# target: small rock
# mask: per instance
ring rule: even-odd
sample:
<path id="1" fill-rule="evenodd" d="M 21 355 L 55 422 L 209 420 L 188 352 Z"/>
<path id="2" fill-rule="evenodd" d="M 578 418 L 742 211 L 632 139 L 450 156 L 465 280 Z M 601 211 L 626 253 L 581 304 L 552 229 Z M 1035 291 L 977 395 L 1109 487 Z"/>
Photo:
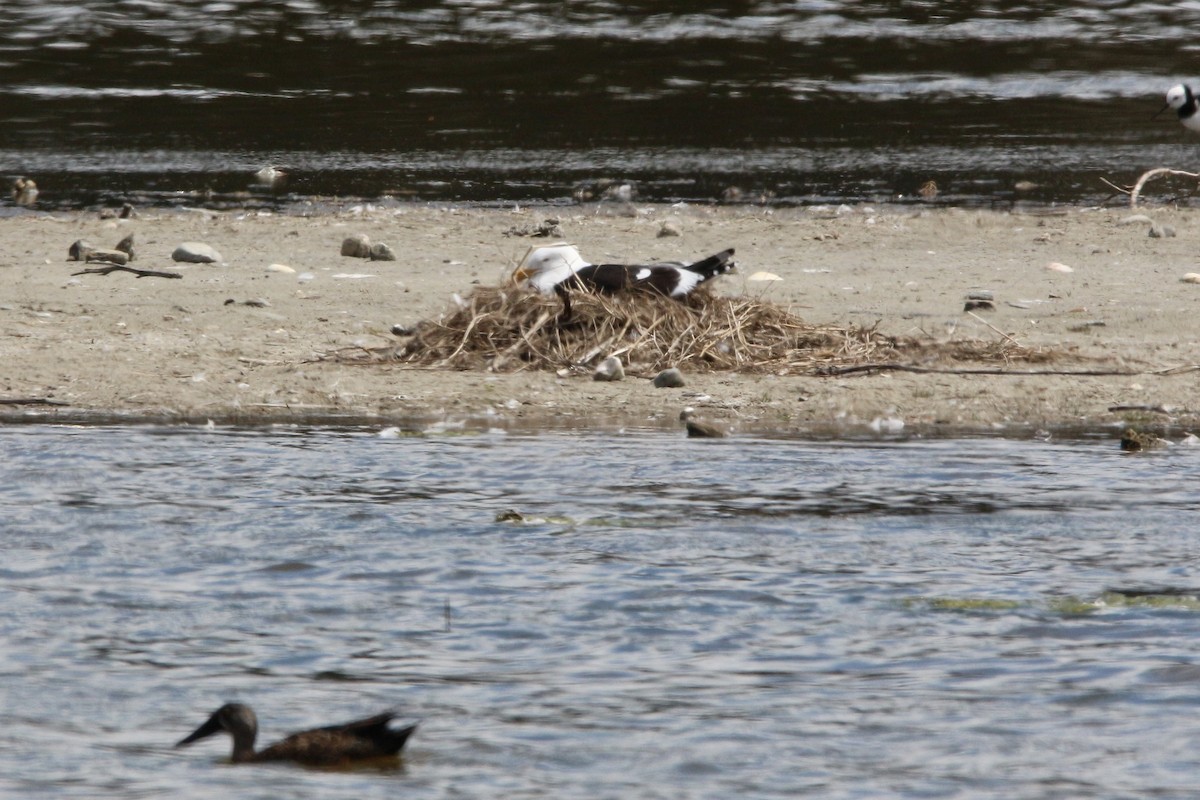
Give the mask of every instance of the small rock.
<path id="1" fill-rule="evenodd" d="M 286 265 L 278 263 L 274 263 L 269 265 L 266 269 L 267 272 L 271 272 L 285 274 L 295 274 L 295 269 Z"/>
<path id="2" fill-rule="evenodd" d="M 395 254 L 389 246 L 383 243 L 376 243 L 370 246 L 368 256 L 373 261 L 394 261 L 398 259 Z"/>
<path id="3" fill-rule="evenodd" d="M 756 282 L 773 281 L 781 281 L 783 278 L 773 273 L 763 271 L 759 271 L 748 276 L 747 280 Z"/>
<path id="4" fill-rule="evenodd" d="M 175 248 L 171 256 L 174 261 L 189 263 L 213 263 L 223 261 L 222 257 L 219 252 L 207 244 L 194 242 L 184 242 Z"/>
<path id="5" fill-rule="evenodd" d="M 134 234 L 131 233 L 125 237 L 115 246 L 115 250 L 122 251 L 128 255 L 128 260 L 132 262 L 135 258 L 134 249 Z"/>
<path id="6" fill-rule="evenodd" d="M 119 219 L 129 219 L 137 216 L 136 208 L 128 203 L 124 203 L 118 215 Z"/>
<path id="7" fill-rule="evenodd" d="M 657 388 L 679 388 L 685 386 L 685 382 L 682 372 L 677 368 L 669 368 L 662 371 L 655 376 L 653 380 L 653 386 Z"/>
<path id="8" fill-rule="evenodd" d="M 76 241 L 69 247 L 68 256 L 68 260 L 81 261 L 86 261 L 88 255 L 95 249 L 85 240 L 80 239 Z"/>
<path id="9" fill-rule="evenodd" d="M 1185 274 L 1181 279 L 1181 281 L 1187 283 L 1200 284 L 1200 273 L 1191 272 Z"/>
<path id="10" fill-rule="evenodd" d="M 362 258 L 369 258 L 371 254 L 371 244 L 368 236 L 364 234 L 354 234 L 345 238 L 342 243 L 340 252 L 342 256 Z"/>
<path id="11" fill-rule="evenodd" d="M 390 329 L 390 332 L 397 337 L 405 337 L 414 335 L 417 331 L 417 327 L 414 325 L 393 324 Z"/>
<path id="12" fill-rule="evenodd" d="M 1172 226 L 1155 224 L 1150 227 L 1148 234 L 1150 238 L 1171 238 L 1176 236 L 1176 231 Z"/>
<path id="13" fill-rule="evenodd" d="M 1062 273 L 1070 273 L 1074 272 L 1073 268 L 1065 264 L 1057 262 L 1050 262 L 1044 267 L 1048 271 L 1052 271 Z"/>
<path id="14" fill-rule="evenodd" d="M 85 259 L 89 263 L 97 262 L 120 265 L 124 265 L 129 261 L 129 256 L 125 251 L 117 250 L 95 249 L 88 252 Z"/>
<path id="15" fill-rule="evenodd" d="M 1169 442 L 1152 434 L 1141 433 L 1130 428 L 1125 430 L 1120 441 L 1120 450 L 1128 452 L 1133 452 L 1162 449 L 1168 446 Z"/>
<path id="16" fill-rule="evenodd" d="M 611 356 L 607 358 L 598 366 L 593 374 L 593 380 L 598 381 L 618 381 L 623 379 L 624 375 L 624 371 L 622 363 L 619 357 L 615 356 Z"/>
<path id="17" fill-rule="evenodd" d="M 682 232 L 679 226 L 673 221 L 667 220 L 662 223 L 656 237 L 660 238 L 667 237 L 677 237 L 682 235 Z"/>
<path id="18" fill-rule="evenodd" d="M 18 177 L 14 182 L 12 188 L 12 194 L 15 204 L 23 206 L 31 206 L 35 204 L 39 193 L 36 184 L 33 180 L 22 177 Z"/>
<path id="19" fill-rule="evenodd" d="M 994 302 L 990 300 L 969 300 L 964 303 L 964 312 L 975 311 L 994 311 L 995 307 Z"/>

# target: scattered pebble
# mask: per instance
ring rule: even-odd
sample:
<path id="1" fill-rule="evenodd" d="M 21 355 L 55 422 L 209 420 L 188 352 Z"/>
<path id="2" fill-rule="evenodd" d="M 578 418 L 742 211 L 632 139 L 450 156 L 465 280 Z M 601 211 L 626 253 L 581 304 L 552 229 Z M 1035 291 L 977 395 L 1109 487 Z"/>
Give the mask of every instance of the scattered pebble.
<path id="1" fill-rule="evenodd" d="M 115 247 L 116 250 L 126 253 L 128 257 L 128 261 L 132 261 L 135 259 L 134 246 L 134 234 L 131 233 L 122 239 Z"/>
<path id="2" fill-rule="evenodd" d="M 391 326 L 390 331 L 393 335 L 400 337 L 405 337 L 414 335 L 418 328 L 414 325 L 409 325 L 395 324 Z"/>
<path id="3" fill-rule="evenodd" d="M 86 261 L 88 254 L 95 249 L 85 240 L 80 239 L 76 241 L 69 247 L 68 254 L 68 260 L 81 261 Z"/>
<path id="4" fill-rule="evenodd" d="M 783 278 L 773 273 L 763 271 L 759 271 L 748 276 L 747 280 L 756 282 L 775 281 L 782 281 Z"/>
<path id="5" fill-rule="evenodd" d="M 269 272 L 287 274 L 295 274 L 296 271 L 290 266 L 278 263 L 273 263 L 268 266 L 265 271 Z"/>
<path id="6" fill-rule="evenodd" d="M 975 311 L 995 311 L 995 305 L 992 300 L 974 300 L 968 299 L 964 305 L 964 312 Z"/>
<path id="7" fill-rule="evenodd" d="M 1122 218 L 1117 224 L 1124 226 L 1136 224 L 1153 224 L 1153 220 L 1149 216 L 1142 214 L 1135 214 Z"/>
<path id="8" fill-rule="evenodd" d="M 1074 272 L 1073 268 L 1065 264 L 1058 262 L 1050 262 L 1044 267 L 1048 271 L 1052 271 L 1062 273 L 1070 273 Z"/>
<path id="9" fill-rule="evenodd" d="M 368 236 L 360 233 L 349 236 L 344 239 L 341 246 L 340 255 L 348 257 L 369 258 L 371 254 L 371 244 Z"/>
<path id="10" fill-rule="evenodd" d="M 682 232 L 679 226 L 674 221 L 669 220 L 662 222 L 662 223 L 656 237 L 662 238 L 665 237 L 677 237 L 682 235 Z"/>
<path id="11" fill-rule="evenodd" d="M 23 206 L 32 206 L 36 201 L 39 193 L 36 184 L 33 180 L 22 177 L 18 177 L 13 183 L 12 194 L 15 204 Z"/>
<path id="12" fill-rule="evenodd" d="M 119 265 L 125 265 L 130 259 L 129 254 L 120 250 L 92 249 L 87 252 L 85 259 L 88 263 L 98 262 Z"/>
<path id="13" fill-rule="evenodd" d="M 607 358 L 598 366 L 593 374 L 593 380 L 598 381 L 618 381 L 624 379 L 624 371 L 622 363 L 619 357 L 615 356 L 611 356 Z"/>
<path id="14" fill-rule="evenodd" d="M 559 218 L 548 218 L 541 223 L 534 225 L 513 226 L 504 232 L 503 236 L 513 236 L 547 238 L 547 237 L 562 238 L 563 234 Z"/>
<path id="15" fill-rule="evenodd" d="M 376 243 L 370 246 L 368 257 L 373 261 L 396 261 L 397 257 L 390 247 L 383 243 Z"/>
<path id="16" fill-rule="evenodd" d="M 657 388 L 679 388 L 685 385 L 684 377 L 681 371 L 677 368 L 672 367 L 664 370 L 657 374 L 653 380 L 653 386 Z"/>
<path id="17" fill-rule="evenodd" d="M 1181 279 L 1182 282 L 1195 284 L 1200 282 L 1200 273 L 1191 272 L 1185 274 Z"/>
<path id="18" fill-rule="evenodd" d="M 184 242 L 175 248 L 171 256 L 174 261 L 190 263 L 212 263 L 224 261 L 219 252 L 207 244 L 194 242 Z"/>
<path id="19" fill-rule="evenodd" d="M 1148 234 L 1149 238 L 1171 238 L 1177 236 L 1174 227 L 1167 225 L 1159 225 L 1155 224 L 1150 227 Z"/>

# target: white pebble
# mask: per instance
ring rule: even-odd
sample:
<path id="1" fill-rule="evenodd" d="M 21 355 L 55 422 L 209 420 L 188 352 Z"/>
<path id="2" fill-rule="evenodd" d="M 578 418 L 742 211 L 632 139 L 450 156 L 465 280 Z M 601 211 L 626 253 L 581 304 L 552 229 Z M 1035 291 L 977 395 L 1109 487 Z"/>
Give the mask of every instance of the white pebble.
<path id="1" fill-rule="evenodd" d="M 281 273 L 286 274 L 295 274 L 296 270 L 284 264 L 274 263 L 269 265 L 266 269 L 267 272 Z"/>
<path id="2" fill-rule="evenodd" d="M 1200 283 L 1200 273 L 1191 272 L 1185 274 L 1181 279 L 1182 282 L 1189 283 Z"/>
<path id="3" fill-rule="evenodd" d="M 1070 273 L 1074 272 L 1073 268 L 1065 264 L 1058 262 L 1050 262 L 1045 267 L 1046 270 L 1062 273 Z"/>

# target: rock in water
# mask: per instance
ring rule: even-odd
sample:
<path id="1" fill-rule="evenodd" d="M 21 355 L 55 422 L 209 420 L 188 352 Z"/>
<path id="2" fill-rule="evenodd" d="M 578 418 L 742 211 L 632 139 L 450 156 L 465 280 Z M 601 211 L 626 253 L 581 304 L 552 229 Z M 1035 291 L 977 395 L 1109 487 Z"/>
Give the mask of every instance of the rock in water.
<path id="1" fill-rule="evenodd" d="M 615 356 L 611 356 L 607 358 L 598 366 L 593 374 L 593 379 L 597 381 L 618 381 L 623 379 L 624 375 L 624 371 L 622 363 L 619 357 Z"/>
<path id="2" fill-rule="evenodd" d="M 175 248 L 172 254 L 172 259 L 177 262 L 194 263 L 212 263 L 224 261 L 219 252 L 207 244 L 192 242 L 184 242 Z"/>
<path id="3" fill-rule="evenodd" d="M 369 258 L 371 254 L 371 246 L 369 237 L 364 234 L 354 234 L 344 239 L 341 246 L 340 255 L 348 257 Z"/>

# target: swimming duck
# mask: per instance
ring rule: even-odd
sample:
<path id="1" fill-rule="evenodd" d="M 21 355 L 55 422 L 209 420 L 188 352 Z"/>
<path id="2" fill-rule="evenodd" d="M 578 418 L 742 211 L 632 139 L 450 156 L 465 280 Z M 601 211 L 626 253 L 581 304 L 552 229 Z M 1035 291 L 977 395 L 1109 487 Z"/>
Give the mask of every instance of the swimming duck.
<path id="1" fill-rule="evenodd" d="M 296 733 L 260 751 L 254 749 L 257 732 L 257 720 L 253 710 L 244 704 L 229 703 L 214 712 L 206 722 L 174 746 L 181 747 L 225 730 L 233 738 L 232 763 L 253 763 L 275 761 L 291 761 L 310 766 L 334 766 L 360 760 L 397 756 L 418 725 L 413 725 L 399 729 L 390 729 L 389 724 L 395 715 L 390 712 L 343 724 L 309 730 Z"/>

